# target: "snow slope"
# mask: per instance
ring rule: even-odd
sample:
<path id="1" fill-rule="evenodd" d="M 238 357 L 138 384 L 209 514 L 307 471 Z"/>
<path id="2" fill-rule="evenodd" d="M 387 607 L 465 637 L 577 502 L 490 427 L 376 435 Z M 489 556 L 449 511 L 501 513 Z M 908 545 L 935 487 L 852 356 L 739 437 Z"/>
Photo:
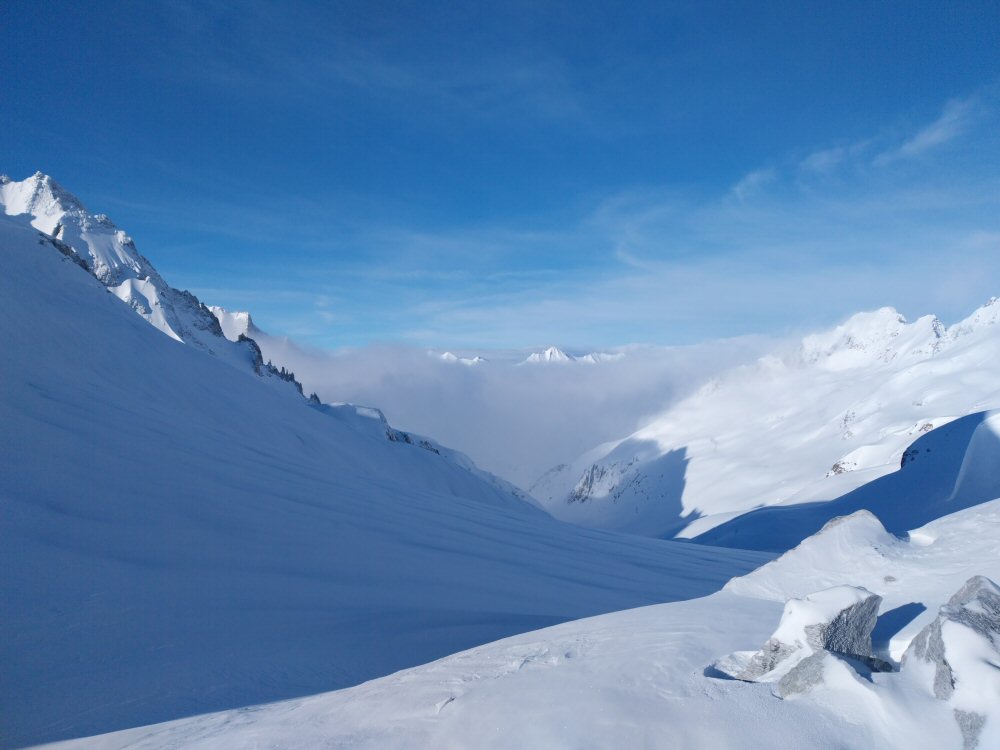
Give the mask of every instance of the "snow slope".
<path id="1" fill-rule="evenodd" d="M 703 595 L 770 556 L 627 538 L 561 524 L 439 452 L 389 435 L 379 416 L 353 407 L 322 406 L 268 385 L 252 370 L 158 332 L 90 272 L 101 264 L 81 258 L 31 225 L 37 216 L 0 216 L 0 352 L 0 657 L 0 742 L 8 747 L 89 734 L 342 687 L 506 635 L 573 618 L 637 605 Z"/>
<path id="2" fill-rule="evenodd" d="M 1000 495 L 1000 412 L 990 411 L 967 415 L 925 434 L 906 449 L 899 470 L 876 479 L 834 500 L 773 505 L 750 511 L 712 528 L 695 538 L 699 542 L 754 549 L 785 551 L 818 530 L 831 519 L 861 510 L 873 512 L 890 532 L 900 534 L 915 524 L 927 523 L 945 514 L 988 501 Z M 697 531 L 697 520 L 690 528 Z"/>
<path id="3" fill-rule="evenodd" d="M 706 598 L 618 612 L 509 638 L 346 690 L 244 710 L 219 713 L 58 745 L 66 750 L 186 748 L 397 748 L 710 748 L 992 748 L 1000 745 L 999 643 L 967 637 L 948 624 L 949 652 L 958 668 L 959 691 L 943 699 L 935 694 L 934 677 L 920 661 L 909 655 L 897 672 L 872 672 L 859 663 L 825 655 L 821 680 L 804 693 L 781 700 L 771 685 L 730 680 L 713 665 L 732 652 L 759 648 L 777 627 L 786 601 L 831 586 L 862 586 L 884 598 L 872 637 L 877 654 L 896 663 L 920 630 L 934 621 L 940 607 L 974 575 L 1000 580 L 1000 500 L 952 514 L 910 533 L 908 542 L 888 534 L 873 516 L 862 512 L 831 525 L 784 556 Z M 963 734 L 957 710 L 971 701 L 981 720 L 971 743 Z"/>
<path id="4" fill-rule="evenodd" d="M 1000 360 L 1000 302 L 994 299 L 961 322 L 947 328 L 930 315 L 908 324 L 891 308 L 859 314 L 832 330 L 805 338 L 793 351 L 771 355 L 720 376 L 624 440 L 607 443 L 546 474 L 529 489 L 554 516 L 574 523 L 661 537 L 693 537 L 755 508 L 832 500 L 897 469 L 908 446 L 921 435 L 962 416 L 1000 406 L 1000 390 L 996 362 Z"/>
<path id="5" fill-rule="evenodd" d="M 206 307 L 191 293 L 171 287 L 146 258 L 139 254 L 132 239 L 113 224 L 107 216 L 89 214 L 80 201 L 48 176 L 39 172 L 22 182 L 15 182 L 4 176 L 0 177 L 0 203 L 7 215 L 21 217 L 46 236 L 46 241 L 91 274 L 151 325 L 172 338 L 200 349 L 242 370 L 251 370 L 269 384 L 296 399 L 304 397 L 302 386 L 291 371 L 265 361 L 255 337 L 270 341 L 270 337 L 255 326 L 248 312 L 230 312 L 220 307 Z M 522 490 L 480 469 L 465 455 L 442 446 L 432 440 L 391 428 L 379 410 L 360 406 L 360 412 L 378 415 L 375 419 L 352 419 L 354 406 L 338 403 L 325 411 L 335 417 L 351 420 L 353 427 L 392 441 L 411 443 L 432 451 L 514 497 L 536 504 Z M 312 394 L 309 398 L 316 403 L 319 398 Z"/>

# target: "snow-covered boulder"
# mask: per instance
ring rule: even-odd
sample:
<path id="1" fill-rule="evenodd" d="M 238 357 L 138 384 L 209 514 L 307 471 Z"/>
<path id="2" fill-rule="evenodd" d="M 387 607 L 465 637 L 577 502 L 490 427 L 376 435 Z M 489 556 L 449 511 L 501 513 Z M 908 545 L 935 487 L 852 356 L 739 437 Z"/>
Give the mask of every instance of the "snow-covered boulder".
<path id="1" fill-rule="evenodd" d="M 951 703 L 967 748 L 976 748 L 988 716 L 1000 707 L 1000 588 L 988 578 L 978 575 L 972 577 L 940 609 L 937 617 L 916 636 L 903 656 L 903 668 L 931 687 L 935 698 Z"/>
<path id="2" fill-rule="evenodd" d="M 871 633 L 875 625 L 882 598 L 862 587 L 842 585 L 811 594 L 801 599 L 792 599 L 787 602 L 778 628 L 761 649 L 740 664 L 738 656 L 718 665 L 721 670 L 730 672 L 737 679 L 756 682 L 778 682 L 778 694 L 783 697 L 806 690 L 822 681 L 824 666 L 828 654 L 850 657 L 864 662 L 874 670 L 888 667 L 872 654 Z"/>

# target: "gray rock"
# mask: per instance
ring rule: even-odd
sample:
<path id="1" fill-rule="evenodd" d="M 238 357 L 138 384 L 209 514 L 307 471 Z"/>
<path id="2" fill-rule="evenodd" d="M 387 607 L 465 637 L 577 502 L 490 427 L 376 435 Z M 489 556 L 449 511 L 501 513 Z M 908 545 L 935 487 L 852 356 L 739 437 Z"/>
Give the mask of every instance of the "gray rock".
<path id="1" fill-rule="evenodd" d="M 955 678 L 952 667 L 947 658 L 947 647 L 942 635 L 942 625 L 949 621 L 961 624 L 993 642 L 995 646 L 1000 642 L 1000 588 L 985 576 L 974 576 L 940 608 L 938 616 L 916 636 L 904 654 L 903 661 L 904 667 L 909 659 L 920 659 L 931 663 L 936 667 L 933 685 L 934 694 L 938 699 L 947 700 L 954 694 Z"/>
<path id="2" fill-rule="evenodd" d="M 803 659 L 778 681 L 776 691 L 780 698 L 784 698 L 806 692 L 823 682 L 826 654 L 821 650 Z"/>
<path id="3" fill-rule="evenodd" d="M 881 597 L 859 587 L 839 586 L 812 594 L 800 600 L 792 599 L 787 602 L 779 627 L 759 652 L 753 655 L 743 670 L 734 676 L 743 681 L 769 681 L 768 676 L 780 667 L 784 677 L 789 677 L 788 689 L 792 690 L 822 677 L 821 659 L 813 660 L 803 667 L 801 672 L 792 677 L 792 672 L 813 655 L 821 655 L 828 652 L 857 659 L 875 669 L 887 665 L 872 654 L 871 633 L 876 623 Z"/>
<path id="4" fill-rule="evenodd" d="M 805 630 L 809 645 L 816 650 L 825 650 L 844 655 L 862 657 L 872 657 L 871 633 L 876 623 L 882 598 L 878 595 L 870 593 L 865 599 L 839 612 L 832 621 L 806 626 Z"/>
<path id="5" fill-rule="evenodd" d="M 979 736 L 984 726 L 986 717 L 982 714 L 954 709 L 954 715 L 963 736 L 963 750 L 975 750 L 979 744 Z"/>
<path id="6" fill-rule="evenodd" d="M 743 671 L 734 676 L 738 679 L 745 681 L 755 681 L 764 675 L 774 670 L 779 664 L 798 652 L 801 647 L 791 644 L 784 643 L 771 637 L 764 645 L 751 659 Z"/>
<path id="7" fill-rule="evenodd" d="M 934 665 L 933 693 L 939 700 L 950 700 L 955 696 L 956 686 L 961 680 L 961 664 L 956 664 L 955 660 L 961 661 L 962 648 L 955 651 L 958 656 L 949 661 L 949 638 L 945 637 L 943 627 L 944 623 L 954 623 L 968 630 L 962 638 L 971 636 L 989 643 L 1000 658 L 1000 588 L 991 580 L 983 576 L 973 576 L 940 608 L 938 616 L 917 635 L 905 652 L 902 662 L 904 671 L 913 661 L 920 660 Z M 986 720 L 985 715 L 955 707 L 954 712 L 955 719 L 962 733 L 965 750 L 972 750 L 979 746 L 979 737 Z M 965 689 L 981 689 L 987 687 L 967 685 Z"/>

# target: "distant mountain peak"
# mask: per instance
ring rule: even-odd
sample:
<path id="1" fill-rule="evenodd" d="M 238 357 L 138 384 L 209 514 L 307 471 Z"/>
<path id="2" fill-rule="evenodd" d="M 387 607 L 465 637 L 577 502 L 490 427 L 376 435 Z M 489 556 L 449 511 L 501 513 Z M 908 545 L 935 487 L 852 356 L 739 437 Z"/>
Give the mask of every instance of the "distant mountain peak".
<path id="1" fill-rule="evenodd" d="M 230 311 L 220 306 L 208 306 L 209 311 L 216 317 L 226 338 L 232 341 L 237 341 L 241 335 L 252 338 L 262 332 L 254 323 L 250 313 L 246 311 Z"/>
<path id="2" fill-rule="evenodd" d="M 446 351 L 438 356 L 439 358 L 445 362 L 461 364 L 468 366 L 472 366 L 487 362 L 489 361 L 485 358 L 477 355 L 472 357 L 462 357 L 455 354 L 450 351 Z"/>
<path id="3" fill-rule="evenodd" d="M 595 351 L 579 357 L 571 355 L 555 346 L 550 346 L 542 350 L 531 354 L 520 364 L 561 363 L 577 362 L 591 364 L 617 361 L 625 357 L 624 353 L 618 352 L 601 352 Z"/>
<path id="4" fill-rule="evenodd" d="M 911 323 L 893 307 L 885 307 L 872 311 L 857 313 L 841 324 L 831 329 L 807 336 L 802 341 L 799 354 L 805 363 L 824 362 L 835 370 L 879 360 L 888 362 L 903 354 L 910 354 L 922 356 L 935 352 L 946 333 L 946 329 L 939 319 L 931 315 L 924 316 Z"/>
<path id="5" fill-rule="evenodd" d="M 524 361 L 524 363 L 541 363 L 564 362 L 570 362 L 576 359 L 555 346 L 550 346 L 543 350 L 530 354 Z"/>

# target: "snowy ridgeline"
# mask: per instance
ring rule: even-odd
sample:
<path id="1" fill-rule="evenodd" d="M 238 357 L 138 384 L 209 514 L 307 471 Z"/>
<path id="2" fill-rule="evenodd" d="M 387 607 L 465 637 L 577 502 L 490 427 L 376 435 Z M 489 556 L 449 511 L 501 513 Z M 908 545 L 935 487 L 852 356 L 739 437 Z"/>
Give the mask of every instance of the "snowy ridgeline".
<path id="1" fill-rule="evenodd" d="M 187 345 L 157 329 L 93 273 L 93 263 L 31 224 L 32 215 L 0 216 L 0 246 L 6 272 L 0 276 L 0 488 L 0 602 L 0 702 L 3 726 L 0 743 L 11 748 L 342 688 L 508 635 L 596 613 L 704 595 L 771 556 L 640 540 L 563 525 L 444 449 L 388 427 L 377 409 L 311 403 L 280 378 L 271 382 L 237 359 L 218 356 L 220 344 Z"/>
<path id="2" fill-rule="evenodd" d="M 804 506 L 839 498 L 892 472 L 917 454 L 907 452 L 914 441 L 960 418 L 983 423 L 974 439 L 984 460 L 996 424 L 982 413 L 1000 406 L 1000 388 L 995 365 L 1000 357 L 1000 301 L 992 300 L 965 320 L 947 328 L 931 315 L 908 324 L 892 309 L 860 314 L 831 331 L 806 337 L 797 347 L 732 370 L 716 378 L 626 439 L 605 444 L 545 474 L 529 491 L 557 518 L 594 527 L 623 530 L 647 536 L 696 538 L 730 522 L 736 523 L 702 537 L 717 540 L 740 532 L 740 543 L 786 550 L 838 512 L 813 520 L 778 543 L 752 539 L 741 528 L 739 517 L 761 506 Z M 892 519 L 893 529 L 902 530 L 947 511 L 942 507 L 934 514 Z M 1000 496 L 1000 481 L 961 501 L 966 505 Z M 948 450 L 963 452 L 971 436 L 964 427 L 956 431 Z M 948 501 L 953 487 L 940 490 L 934 500 Z M 790 516 L 777 514 L 768 521 L 785 523 Z"/>
<path id="3" fill-rule="evenodd" d="M 201 350 L 243 371 L 251 371 L 269 385 L 295 398 L 304 398 L 302 385 L 290 370 L 265 360 L 255 337 L 267 335 L 254 325 L 248 313 L 230 313 L 222 308 L 205 306 L 192 293 L 171 287 L 147 259 L 139 253 L 133 239 L 103 214 L 90 214 L 76 197 L 57 184 L 50 176 L 39 173 L 18 183 L 0 175 L 0 205 L 13 224 L 28 224 L 39 232 L 39 241 L 49 245 L 86 270 L 153 327 L 175 340 Z M 479 469 L 465 455 L 439 445 L 435 441 L 391 428 L 379 410 L 347 404 L 320 405 L 318 397 L 313 393 L 309 398 L 312 405 L 364 432 L 392 441 L 413 445 L 436 453 L 518 500 L 533 502 L 526 494 L 506 481 Z"/>
<path id="4" fill-rule="evenodd" d="M 510 638 L 346 690 L 240 711 L 223 712 L 59 745 L 64 749 L 185 748 L 325 747 L 414 749 L 431 747 L 548 748 L 613 747 L 680 748 L 954 748 L 1000 748 L 1000 593 L 991 581 L 1000 581 L 996 541 L 1000 536 L 1000 500 L 950 515 L 911 533 L 907 542 L 888 534 L 873 516 L 862 512 L 831 525 L 789 553 L 706 598 L 604 615 Z M 759 668 L 736 679 L 725 671 L 756 658 Z"/>

